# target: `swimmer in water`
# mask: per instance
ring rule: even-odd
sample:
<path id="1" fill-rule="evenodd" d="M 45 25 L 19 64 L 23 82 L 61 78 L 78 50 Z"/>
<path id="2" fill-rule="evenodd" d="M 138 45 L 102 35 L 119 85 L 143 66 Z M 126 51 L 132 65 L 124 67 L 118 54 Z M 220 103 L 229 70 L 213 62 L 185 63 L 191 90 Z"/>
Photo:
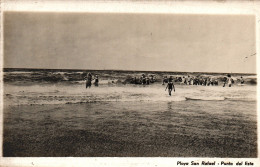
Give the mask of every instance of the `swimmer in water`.
<path id="1" fill-rule="evenodd" d="M 242 75 L 241 78 L 241 84 L 244 84 L 244 81 Z"/>
<path id="2" fill-rule="evenodd" d="M 175 93 L 175 88 L 173 82 L 171 81 L 169 81 L 166 87 L 165 92 L 168 88 L 169 95 L 171 96 L 172 89 L 173 89 Z"/>
<path id="3" fill-rule="evenodd" d="M 226 76 L 225 78 L 224 76 L 223 87 L 225 87 L 227 80 Z"/>
<path id="4" fill-rule="evenodd" d="M 189 85 L 191 85 L 191 79 L 189 75 L 188 76 L 188 80 L 187 78 L 188 84 Z"/>
<path id="5" fill-rule="evenodd" d="M 99 79 L 98 80 L 98 75 L 95 75 L 95 80 L 94 85 L 98 87 Z"/>
<path id="6" fill-rule="evenodd" d="M 168 82 L 173 82 L 173 77 L 171 75 L 168 80 Z"/>
<path id="7" fill-rule="evenodd" d="M 184 75 L 183 78 L 183 83 L 187 85 L 187 79 Z"/>
<path id="8" fill-rule="evenodd" d="M 166 84 L 168 79 L 166 75 L 163 79 L 163 81 L 162 86 L 163 84 L 164 86 L 165 82 Z"/>
<path id="9" fill-rule="evenodd" d="M 227 83 L 230 88 L 232 84 L 232 79 L 230 74 L 226 75 L 229 77 L 224 79 L 226 79 L 224 82 L 224 84 L 223 86 L 224 88 Z"/>
<path id="10" fill-rule="evenodd" d="M 87 74 L 86 81 L 86 88 L 89 88 L 87 87 L 91 88 L 92 74 L 90 72 Z"/>
<path id="11" fill-rule="evenodd" d="M 149 85 L 150 84 L 150 80 L 149 77 L 146 77 L 146 84 Z"/>
<path id="12" fill-rule="evenodd" d="M 232 84 L 232 80 L 231 76 L 232 75 L 228 76 L 228 81 L 227 79 L 228 85 L 230 88 Z"/>

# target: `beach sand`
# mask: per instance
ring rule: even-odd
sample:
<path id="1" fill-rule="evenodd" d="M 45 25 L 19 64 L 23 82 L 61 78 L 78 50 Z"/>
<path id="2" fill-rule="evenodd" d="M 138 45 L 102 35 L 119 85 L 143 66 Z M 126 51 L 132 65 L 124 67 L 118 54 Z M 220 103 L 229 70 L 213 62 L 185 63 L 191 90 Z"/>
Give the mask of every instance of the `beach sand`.
<path id="1" fill-rule="evenodd" d="M 238 110 L 234 113 L 223 108 L 224 111 L 210 114 L 208 102 L 186 101 L 182 102 L 163 102 L 159 103 L 135 102 L 102 102 L 79 104 L 35 105 L 5 106 L 4 113 L 4 133 L 3 156 L 8 157 L 95 157 L 121 157 L 125 156 L 136 157 L 156 157 L 160 156 L 175 157 L 257 157 L 256 113 L 249 111 Z M 248 102 L 247 104 L 254 108 L 256 103 Z M 224 105 L 224 101 L 219 101 L 218 106 Z M 229 102 L 231 106 L 233 102 Z"/>

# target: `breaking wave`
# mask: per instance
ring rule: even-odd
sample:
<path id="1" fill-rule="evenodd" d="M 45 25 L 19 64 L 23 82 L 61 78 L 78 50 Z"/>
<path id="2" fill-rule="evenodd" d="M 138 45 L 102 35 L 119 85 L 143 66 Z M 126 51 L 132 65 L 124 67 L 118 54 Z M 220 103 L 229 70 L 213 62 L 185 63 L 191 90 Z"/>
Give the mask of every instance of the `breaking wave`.
<path id="1" fill-rule="evenodd" d="M 226 87 L 224 88 L 220 86 L 216 87 L 192 86 L 176 85 L 176 92 L 172 92 L 172 96 L 169 96 L 167 91 L 165 91 L 165 87 L 159 84 L 155 85 L 145 86 L 147 87 L 141 86 L 124 85 L 120 86 L 106 86 L 94 87 L 90 89 L 85 89 L 84 84 L 78 85 L 41 85 L 21 86 L 4 84 L 4 94 L 5 104 L 14 105 L 55 104 L 75 104 L 84 103 L 107 102 L 135 102 L 139 101 L 148 102 L 172 102 L 195 101 L 223 101 L 227 100 L 232 101 L 256 101 L 256 87 L 252 86 L 236 87 Z"/>

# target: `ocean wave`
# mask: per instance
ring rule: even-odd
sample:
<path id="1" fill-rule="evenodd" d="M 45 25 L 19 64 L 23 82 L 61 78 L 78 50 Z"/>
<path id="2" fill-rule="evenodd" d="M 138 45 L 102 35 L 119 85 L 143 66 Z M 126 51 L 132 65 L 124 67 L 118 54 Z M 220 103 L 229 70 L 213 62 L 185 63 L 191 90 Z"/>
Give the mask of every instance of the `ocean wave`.
<path id="1" fill-rule="evenodd" d="M 256 101 L 257 100 L 256 96 L 255 98 L 249 97 L 225 97 L 226 100 L 235 101 Z"/>
<path id="2" fill-rule="evenodd" d="M 45 69 L 33 70 L 29 71 L 28 69 L 24 71 L 13 71 L 9 69 L 9 72 L 8 70 L 4 72 L 4 82 L 18 84 L 25 82 L 28 83 L 45 83 L 43 82 L 52 83 L 66 83 L 81 84 L 85 83 L 84 79 L 88 72 L 81 70 L 75 71 L 69 70 L 49 70 Z M 134 77 L 140 78 L 141 74 L 145 74 L 145 76 L 150 76 L 152 73 L 155 77 L 152 84 L 155 83 L 162 83 L 163 78 L 166 74 L 168 76 L 172 75 L 175 79 L 176 84 L 181 84 L 178 78 L 182 78 L 184 76 L 189 76 L 194 78 L 199 77 L 206 78 L 210 78 L 217 81 L 219 85 L 223 85 L 222 84 L 226 77 L 226 74 L 204 74 L 202 73 L 192 74 L 177 72 L 168 73 L 166 72 L 146 72 L 124 71 L 114 71 L 108 70 L 100 71 L 91 71 L 93 75 L 98 75 L 100 80 L 100 84 L 131 84 Z M 241 83 L 240 77 L 243 75 L 244 83 L 250 85 L 256 85 L 257 83 L 256 75 L 242 74 L 241 75 L 235 74 L 237 75 L 232 75 L 232 79 L 235 81 L 235 85 Z M 140 84 L 138 80 L 139 85 Z"/>
<path id="3" fill-rule="evenodd" d="M 105 95 L 104 97 L 98 96 L 84 95 L 86 96 L 78 95 L 14 95 L 6 94 L 5 97 L 8 105 L 37 105 L 58 104 L 82 104 L 86 103 L 107 102 L 172 102 L 193 101 L 222 101 L 226 100 L 233 101 L 253 101 L 257 100 L 253 98 L 233 97 L 220 97 L 190 96 L 184 97 L 186 96 L 169 96 L 153 97 L 155 96 L 149 97 L 143 96 L 141 95 L 133 96 L 109 95 Z"/>
<path id="4" fill-rule="evenodd" d="M 194 100 L 209 101 L 223 101 L 227 98 L 223 97 L 202 97 L 204 96 L 200 97 L 196 96 L 194 97 L 186 97 L 186 100 Z"/>
<path id="5" fill-rule="evenodd" d="M 99 87 L 94 87 L 90 89 L 86 89 L 84 85 L 66 85 L 62 84 L 36 85 L 24 86 L 20 85 L 4 84 L 4 94 L 5 104 L 7 102 L 12 105 L 19 104 L 62 104 L 100 102 L 122 102 L 139 101 L 156 103 L 157 102 L 171 102 L 194 101 L 222 101 L 226 100 L 233 101 L 256 101 L 256 86 L 236 86 L 232 87 L 210 86 L 196 86 L 176 85 L 176 91 L 172 92 L 172 96 L 169 96 L 167 91 L 165 91 L 165 86 L 158 84 L 146 86 L 138 85 L 132 85 L 110 86 L 102 85 Z"/>

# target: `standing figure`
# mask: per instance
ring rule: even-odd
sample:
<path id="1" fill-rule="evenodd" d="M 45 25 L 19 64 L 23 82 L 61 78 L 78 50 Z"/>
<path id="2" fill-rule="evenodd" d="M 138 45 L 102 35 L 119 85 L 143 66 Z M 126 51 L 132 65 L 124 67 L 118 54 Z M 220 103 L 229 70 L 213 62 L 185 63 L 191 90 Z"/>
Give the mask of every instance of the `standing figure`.
<path id="1" fill-rule="evenodd" d="M 190 80 L 190 85 L 194 85 L 194 80 L 192 76 Z"/>
<path id="2" fill-rule="evenodd" d="M 188 78 L 187 82 L 188 80 L 188 85 L 191 85 L 191 79 L 189 75 L 188 74 Z"/>
<path id="3" fill-rule="evenodd" d="M 225 87 L 227 80 L 226 76 L 225 78 L 224 76 L 223 87 Z"/>
<path id="4" fill-rule="evenodd" d="M 154 83 L 154 77 L 155 76 L 151 75 L 150 82 L 153 83 Z"/>
<path id="5" fill-rule="evenodd" d="M 231 87 L 232 83 L 232 78 L 230 76 L 228 79 L 228 86 Z"/>
<path id="6" fill-rule="evenodd" d="M 227 83 L 230 88 L 232 85 L 232 79 L 230 74 L 228 74 L 228 77 L 224 83 L 223 87 L 225 87 L 226 83 Z"/>
<path id="7" fill-rule="evenodd" d="M 99 75 L 95 75 L 95 80 L 94 85 L 97 86 L 98 86 L 99 81 L 98 76 Z"/>
<path id="8" fill-rule="evenodd" d="M 183 76 L 182 83 L 185 84 L 186 84 L 186 80 L 185 76 Z"/>
<path id="9" fill-rule="evenodd" d="M 171 81 L 169 81 L 166 87 L 165 92 L 168 88 L 169 95 L 171 96 L 172 89 L 173 89 L 175 93 L 175 88 L 173 82 Z"/>
<path id="10" fill-rule="evenodd" d="M 142 84 L 145 85 L 146 83 L 146 78 L 144 74 L 142 77 Z"/>
<path id="11" fill-rule="evenodd" d="M 146 84 L 149 85 L 150 84 L 150 80 L 149 77 L 146 77 Z"/>
<path id="12" fill-rule="evenodd" d="M 87 87 L 91 88 L 92 74 L 90 72 L 87 74 L 86 81 L 86 88 L 89 88 Z"/>
<path id="13" fill-rule="evenodd" d="M 242 75 L 241 78 L 241 84 L 244 84 L 244 81 Z"/>
<path id="14" fill-rule="evenodd" d="M 141 76 L 139 81 L 141 85 L 143 82 L 143 77 Z"/>

